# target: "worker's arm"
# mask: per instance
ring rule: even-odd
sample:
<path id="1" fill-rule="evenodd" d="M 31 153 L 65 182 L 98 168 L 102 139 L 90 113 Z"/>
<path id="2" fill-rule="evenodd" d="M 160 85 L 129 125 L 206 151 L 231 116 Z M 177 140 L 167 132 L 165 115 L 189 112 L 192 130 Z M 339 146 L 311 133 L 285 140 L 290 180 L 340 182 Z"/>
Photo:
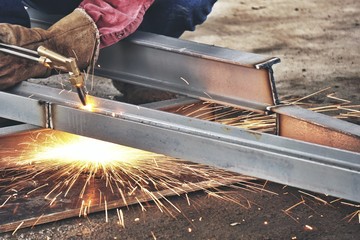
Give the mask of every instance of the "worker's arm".
<path id="1" fill-rule="evenodd" d="M 76 10 L 62 19 L 46 30 L 35 28 L 28 28 L 17 25 L 7 24 L 0 24 L 0 42 L 36 50 L 38 46 L 43 46 L 65 56 L 77 58 L 79 68 L 85 68 L 96 58 L 99 48 L 111 45 L 124 38 L 136 30 L 140 24 L 144 14 L 147 9 L 153 2 L 153 0 L 84 0 Z M 44 67 L 28 60 L 11 56 L 0 54 L 0 89 L 4 89 L 24 80 L 33 77 L 41 77 L 49 75 L 49 71 Z"/>
<path id="2" fill-rule="evenodd" d="M 128 36 L 138 28 L 142 21 L 146 11 L 155 0 L 129 0 L 125 1 L 113 0 L 83 0 L 79 7 L 85 10 L 88 15 L 93 19 L 100 33 L 100 48 L 111 45 Z"/>

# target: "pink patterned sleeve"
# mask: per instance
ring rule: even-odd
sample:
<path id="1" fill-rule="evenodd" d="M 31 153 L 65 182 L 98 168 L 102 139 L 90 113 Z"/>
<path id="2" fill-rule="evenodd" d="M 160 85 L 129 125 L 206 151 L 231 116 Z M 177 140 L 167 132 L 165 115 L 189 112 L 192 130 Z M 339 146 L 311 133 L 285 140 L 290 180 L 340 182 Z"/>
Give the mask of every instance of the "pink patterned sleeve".
<path id="1" fill-rule="evenodd" d="M 100 48 L 102 48 L 113 44 L 133 33 L 139 26 L 147 9 L 148 9 L 155 0 L 83 0 L 79 7 L 85 10 L 88 15 L 93 19 L 100 33 Z"/>

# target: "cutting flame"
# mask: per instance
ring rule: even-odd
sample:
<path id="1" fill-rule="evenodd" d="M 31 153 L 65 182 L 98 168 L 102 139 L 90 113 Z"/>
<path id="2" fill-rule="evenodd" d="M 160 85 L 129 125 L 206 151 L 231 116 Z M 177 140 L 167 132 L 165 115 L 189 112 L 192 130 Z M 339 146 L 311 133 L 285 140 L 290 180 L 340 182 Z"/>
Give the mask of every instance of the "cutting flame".
<path id="1" fill-rule="evenodd" d="M 86 104 L 85 106 L 81 104 L 80 106 L 79 104 L 79 108 L 85 110 L 89 111 L 90 112 L 94 112 L 96 104 L 95 103 L 94 99 L 92 98 L 88 95 L 86 97 Z"/>
<path id="2" fill-rule="evenodd" d="M 67 141 L 62 143 L 57 144 L 52 146 L 42 146 L 40 150 L 35 154 L 35 159 L 41 161 L 49 159 L 55 160 L 61 160 L 67 162 L 73 162 L 75 161 L 84 163 L 103 164 L 110 163 L 114 161 L 130 161 L 135 160 L 141 157 L 141 152 L 143 151 L 131 148 L 102 141 L 79 136 L 71 135 L 73 136 L 67 136 Z M 66 136 L 68 134 L 62 133 Z"/>
<path id="3" fill-rule="evenodd" d="M 83 105 L 80 106 L 81 109 L 86 110 L 90 112 L 93 112 L 94 110 L 94 105 L 90 103 L 87 103 L 85 106 Z"/>
<path id="4" fill-rule="evenodd" d="M 74 166 L 77 166 L 88 169 L 100 167 L 104 169 L 117 165 L 120 163 L 124 164 L 125 163 L 130 164 L 143 159 L 147 159 L 152 156 L 156 156 L 157 154 L 152 153 L 128 147 L 94 139 L 80 136 L 63 132 L 51 131 L 53 133 L 46 135 L 46 141 L 38 141 L 43 144 L 36 144 L 36 148 L 32 142 L 31 147 L 32 151 L 24 161 L 21 161 L 17 164 L 60 164 L 65 165 L 70 164 Z"/>

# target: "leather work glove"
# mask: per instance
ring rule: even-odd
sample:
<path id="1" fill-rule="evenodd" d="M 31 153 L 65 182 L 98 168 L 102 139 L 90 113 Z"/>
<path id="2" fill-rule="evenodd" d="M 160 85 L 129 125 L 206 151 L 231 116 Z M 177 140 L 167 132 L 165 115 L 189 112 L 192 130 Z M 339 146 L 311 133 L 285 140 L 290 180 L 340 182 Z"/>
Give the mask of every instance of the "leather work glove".
<path id="1" fill-rule="evenodd" d="M 86 68 L 93 60 L 98 51 L 98 44 L 99 35 L 95 24 L 89 16 L 82 9 L 76 9 L 70 14 L 66 16 L 46 30 L 38 28 L 28 28 L 17 25 L 5 24 L 0 24 L 0 42 L 35 50 L 40 46 L 43 46 L 66 57 L 74 57 L 77 61 L 78 67 L 82 69 Z M 35 77 L 46 77 L 50 75 L 51 70 L 34 61 L 7 54 L 0 53 L 0 90 L 14 85 L 21 81 Z"/>

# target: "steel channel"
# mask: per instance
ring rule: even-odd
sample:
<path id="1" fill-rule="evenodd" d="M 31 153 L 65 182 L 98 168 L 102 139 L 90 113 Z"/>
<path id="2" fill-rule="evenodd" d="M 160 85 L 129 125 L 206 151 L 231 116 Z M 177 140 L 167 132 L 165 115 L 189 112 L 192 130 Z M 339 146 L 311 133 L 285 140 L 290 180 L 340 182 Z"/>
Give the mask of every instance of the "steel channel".
<path id="1" fill-rule="evenodd" d="M 271 106 L 275 104 L 274 95 L 274 87 L 268 68 L 260 68 L 262 62 L 267 66 L 277 63 L 279 59 L 212 46 L 148 33 L 138 32 L 129 37 L 124 41 L 102 50 L 98 62 L 98 67 L 95 71 L 96 75 L 107 77 L 112 79 L 173 92 L 187 96 L 205 100 L 210 100 L 217 103 L 239 107 L 258 112 L 266 112 L 266 106 Z"/>
<path id="2" fill-rule="evenodd" d="M 360 172 L 360 154 L 353 152 L 312 144 L 272 135 L 250 131 L 228 126 L 137 106 L 98 98 L 93 98 L 97 106 L 97 113 L 86 111 L 73 107 L 79 104 L 75 93 L 64 92 L 60 94 L 53 89 L 24 82 L 13 91 L 18 95 L 10 94 L 4 99 L 6 104 L 13 102 L 11 113 L 15 108 L 19 113 L 24 109 L 31 109 L 35 104 L 25 104 L 21 101 L 13 101 L 13 99 L 24 98 L 24 101 L 29 100 L 29 91 L 36 87 L 37 94 L 33 95 L 31 101 L 40 96 L 42 101 L 52 102 L 49 106 L 51 107 L 53 128 L 59 130 L 129 146 L 218 167 L 244 174 L 338 197 L 360 202 L 359 190 Z M 40 111 L 33 111 L 37 113 L 25 118 L 37 123 L 43 116 Z M 14 120 L 23 121 L 23 114 L 13 114 Z M 0 96 L 7 94 L 0 91 Z M 4 115 L 3 109 L 0 114 Z M 44 97 L 52 93 L 49 97 Z"/>
<path id="3" fill-rule="evenodd" d="M 295 106 L 278 106 L 271 109 L 278 114 L 278 127 L 279 135 L 290 138 L 317 144 L 343 149 L 351 151 L 360 152 L 360 126 L 328 116 Z"/>

